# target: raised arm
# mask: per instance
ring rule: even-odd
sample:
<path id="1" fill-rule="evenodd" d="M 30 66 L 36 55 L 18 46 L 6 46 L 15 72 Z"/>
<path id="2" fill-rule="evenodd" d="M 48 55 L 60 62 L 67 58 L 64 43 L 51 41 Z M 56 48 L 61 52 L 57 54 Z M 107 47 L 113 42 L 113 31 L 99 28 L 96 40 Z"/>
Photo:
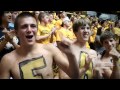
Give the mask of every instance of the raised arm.
<path id="1" fill-rule="evenodd" d="M 75 40 L 71 40 L 67 38 L 60 32 L 58 32 L 61 39 L 61 42 L 67 45 L 69 45 L 75 41 L 76 39 Z"/>
<path id="2" fill-rule="evenodd" d="M 6 45 L 7 43 L 7 42 L 11 41 L 13 37 L 11 37 L 11 35 L 7 29 L 6 28 L 1 32 L 3 32 L 5 36 L 4 40 L 0 42 L 0 51 L 2 51 Z"/>
<path id="3" fill-rule="evenodd" d="M 111 48 L 113 49 L 108 53 L 113 57 L 113 70 L 110 78 L 113 79 L 120 79 L 120 54 L 115 48 Z"/>
<path id="4" fill-rule="evenodd" d="M 52 46 L 51 52 L 52 50 L 53 53 L 53 57 L 57 65 L 67 74 L 68 74 L 68 76 L 74 79 L 78 79 L 79 77 L 79 69 L 76 59 L 72 53 L 71 53 L 69 49 L 71 48 L 64 48 L 64 52 L 65 51 L 68 58 L 65 58 L 61 52 L 58 48 Z"/>
<path id="5" fill-rule="evenodd" d="M 49 33 L 48 35 L 40 36 L 38 35 L 36 36 L 36 40 L 39 41 L 46 39 L 51 35 Z"/>

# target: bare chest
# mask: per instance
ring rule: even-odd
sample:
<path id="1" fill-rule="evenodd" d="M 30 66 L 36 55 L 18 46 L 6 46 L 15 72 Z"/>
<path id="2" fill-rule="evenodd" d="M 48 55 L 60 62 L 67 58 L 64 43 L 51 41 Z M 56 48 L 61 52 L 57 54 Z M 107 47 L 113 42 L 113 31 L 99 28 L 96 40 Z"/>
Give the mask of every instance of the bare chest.
<path id="1" fill-rule="evenodd" d="M 100 60 L 102 60 L 102 62 L 108 62 L 113 63 L 113 61 L 112 57 L 104 57 Z"/>
<path id="2" fill-rule="evenodd" d="M 28 59 L 28 58 L 21 59 L 17 58 L 19 59 L 15 61 L 17 62 L 14 62 L 11 72 L 12 77 L 16 79 L 44 79 L 53 78 L 52 64 L 53 60 L 52 62 L 52 57 L 48 54 L 49 55 L 45 54 L 44 55 L 36 56 L 31 56 L 33 57 Z"/>

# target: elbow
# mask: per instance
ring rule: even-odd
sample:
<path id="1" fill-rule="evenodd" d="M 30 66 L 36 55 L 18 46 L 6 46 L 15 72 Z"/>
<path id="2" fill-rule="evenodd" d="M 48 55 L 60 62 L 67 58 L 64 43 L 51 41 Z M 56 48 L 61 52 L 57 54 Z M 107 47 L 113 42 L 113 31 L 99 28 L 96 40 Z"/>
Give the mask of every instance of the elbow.
<path id="1" fill-rule="evenodd" d="M 79 79 L 79 75 L 80 77 L 79 72 L 77 72 L 72 74 L 71 73 L 71 77 L 70 75 L 71 79 Z"/>

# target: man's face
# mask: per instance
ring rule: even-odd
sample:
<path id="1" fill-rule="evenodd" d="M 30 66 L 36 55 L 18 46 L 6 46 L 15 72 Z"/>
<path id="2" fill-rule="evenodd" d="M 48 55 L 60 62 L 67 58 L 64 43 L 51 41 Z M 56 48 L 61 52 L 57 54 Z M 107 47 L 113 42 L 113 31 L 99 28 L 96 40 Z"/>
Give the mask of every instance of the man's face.
<path id="1" fill-rule="evenodd" d="M 63 11 L 60 15 L 61 18 L 65 18 L 66 17 L 66 13 L 64 12 Z"/>
<path id="2" fill-rule="evenodd" d="M 105 39 L 103 42 L 103 46 L 105 47 L 107 51 L 109 51 L 114 47 L 116 47 L 116 41 L 112 38 L 108 38 L 110 39 Z"/>
<path id="3" fill-rule="evenodd" d="M 18 11 L 14 11 L 13 13 L 12 11 L 12 18 L 15 19 L 16 19 L 17 15 L 18 17 L 19 12 Z"/>
<path id="4" fill-rule="evenodd" d="M 66 13 L 64 11 L 62 14 L 63 19 L 64 18 L 66 17 Z"/>
<path id="5" fill-rule="evenodd" d="M 5 11 L 4 14 L 3 18 L 2 16 L 3 21 L 8 22 L 12 22 L 12 16 L 11 12 L 7 11 Z"/>
<path id="6" fill-rule="evenodd" d="M 49 19 L 48 15 L 45 15 L 43 19 L 44 22 L 47 23 L 48 23 Z"/>
<path id="7" fill-rule="evenodd" d="M 63 23 L 68 27 L 70 26 L 70 21 L 67 20 Z"/>
<path id="8" fill-rule="evenodd" d="M 96 27 L 98 25 L 98 21 L 96 21 L 95 24 Z"/>
<path id="9" fill-rule="evenodd" d="M 105 21 L 103 25 L 104 26 L 106 27 L 107 26 L 107 22 Z"/>
<path id="10" fill-rule="evenodd" d="M 35 16 L 37 20 L 40 13 L 40 11 L 35 11 Z"/>
<path id="11" fill-rule="evenodd" d="M 53 19 L 53 15 L 51 15 L 53 14 L 49 15 L 49 21 L 52 21 Z"/>
<path id="12" fill-rule="evenodd" d="M 34 44 L 36 39 L 35 38 L 37 30 L 37 23 L 35 19 L 36 18 L 30 17 L 23 17 L 25 18 L 20 18 L 18 22 L 19 25 L 18 26 L 17 36 L 19 37 L 21 44 L 28 45 L 33 45 Z"/>
<path id="13" fill-rule="evenodd" d="M 79 38 L 79 41 L 84 42 L 88 41 L 91 34 L 90 26 L 88 24 L 84 26 L 80 26 L 78 32 L 75 33 L 78 40 Z"/>

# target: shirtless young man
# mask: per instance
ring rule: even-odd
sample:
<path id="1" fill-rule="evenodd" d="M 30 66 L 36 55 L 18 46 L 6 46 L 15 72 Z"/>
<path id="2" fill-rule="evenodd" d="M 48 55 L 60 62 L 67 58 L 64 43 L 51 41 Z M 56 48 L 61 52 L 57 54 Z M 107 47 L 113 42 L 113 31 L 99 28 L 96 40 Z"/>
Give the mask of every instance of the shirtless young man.
<path id="1" fill-rule="evenodd" d="M 87 43 L 91 34 L 90 25 L 91 27 L 89 20 L 83 19 L 79 19 L 78 21 L 77 19 L 73 25 L 73 31 L 77 38 L 77 40 L 73 43 L 70 45 L 71 51 L 74 55 L 75 56 L 78 63 L 80 70 L 79 68 L 80 74 L 80 79 L 94 79 L 92 78 L 97 77 L 96 74 L 97 76 L 96 72 L 97 70 L 96 68 L 98 64 L 98 62 L 101 66 L 102 68 L 102 65 L 98 59 L 96 51 L 92 50 L 93 49 L 88 49 L 86 46 L 86 41 Z M 59 70 L 60 74 L 60 78 L 63 79 L 68 79 L 71 77 L 69 77 L 61 70 Z M 62 46 L 61 49 L 63 49 Z M 100 67 L 99 65 L 98 69 Z"/>
<path id="2" fill-rule="evenodd" d="M 9 53 L 4 56 L 3 57 L 0 63 L 0 78 L 3 79 L 9 79 L 11 75 L 13 78 L 14 79 L 52 79 L 53 77 L 53 72 L 52 67 L 53 59 L 59 67 L 63 70 L 72 78 L 78 78 L 79 76 L 79 69 L 76 61 L 73 54 L 69 52 L 66 52 L 69 57 L 66 59 L 62 54 L 59 49 L 50 44 L 46 45 L 36 43 L 36 38 L 35 38 L 37 30 L 37 22 L 33 15 L 31 13 L 27 12 L 22 12 L 24 13 L 19 14 L 17 18 L 16 17 L 15 26 L 16 34 L 18 37 L 20 41 L 20 47 L 10 53 Z M 64 51 L 69 51 L 66 49 L 64 49 Z"/>
<path id="3" fill-rule="evenodd" d="M 112 32 L 108 31 L 106 31 L 101 35 L 100 40 L 102 44 L 105 48 L 106 50 L 102 53 L 101 60 L 103 63 L 107 62 L 111 62 L 109 63 L 113 64 L 113 67 L 109 67 L 106 69 L 102 69 L 101 72 L 102 76 L 101 77 L 105 79 L 111 79 L 109 78 L 116 79 L 120 79 L 120 54 L 116 49 L 116 45 L 115 36 Z"/>

